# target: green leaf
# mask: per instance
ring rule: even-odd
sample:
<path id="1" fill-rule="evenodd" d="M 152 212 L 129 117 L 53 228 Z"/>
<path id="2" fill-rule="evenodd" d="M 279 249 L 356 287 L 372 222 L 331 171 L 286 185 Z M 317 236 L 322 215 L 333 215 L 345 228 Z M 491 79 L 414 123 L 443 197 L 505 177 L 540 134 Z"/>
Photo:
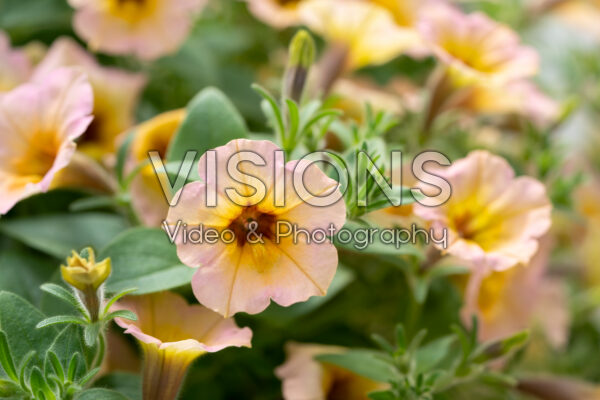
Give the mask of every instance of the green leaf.
<path id="1" fill-rule="evenodd" d="M 270 105 L 270 109 L 267 115 L 271 115 L 274 120 L 274 128 L 278 134 L 278 135 L 283 136 L 285 132 L 285 129 L 282 116 L 281 114 L 281 110 L 277 102 L 269 92 L 261 86 L 257 84 L 253 84 L 252 89 L 256 91 L 264 100 L 269 107 Z M 280 138 L 283 140 L 283 137 Z"/>
<path id="2" fill-rule="evenodd" d="M 41 312 L 29 303 L 17 295 L 7 292 L 0 292 L 0 329 L 5 332 L 14 360 L 22 360 L 30 351 L 34 350 L 38 353 L 34 360 L 36 364 L 41 365 L 41 360 L 40 355 L 43 356 L 52 343 L 54 337 L 58 334 L 58 330 L 52 326 L 42 330 L 36 329 L 36 325 L 46 317 Z"/>
<path id="3" fill-rule="evenodd" d="M 168 161 L 183 160 L 185 155 L 189 151 L 197 151 L 199 157 L 206 151 L 225 144 L 234 139 L 247 137 L 247 131 L 244 120 L 228 98 L 216 88 L 207 88 L 198 93 L 187 106 L 187 115 L 171 142 L 168 149 L 166 158 Z"/>
<path id="4" fill-rule="evenodd" d="M 39 322 L 36 327 L 38 329 L 53 325 L 70 323 L 71 324 L 85 324 L 87 321 L 81 318 L 73 316 L 65 315 L 60 316 L 56 316 L 47 318 Z"/>
<path id="5" fill-rule="evenodd" d="M 67 375 L 67 379 L 72 382 L 76 380 L 77 372 L 81 362 L 81 354 L 79 353 L 74 353 L 71 358 L 68 365 Z"/>
<path id="6" fill-rule="evenodd" d="M 126 134 L 125 139 L 120 146 L 117 152 L 117 158 L 115 168 L 116 175 L 118 180 L 119 184 L 122 185 L 124 180 L 124 173 L 125 165 L 130 148 L 135 137 L 135 131 L 131 131 Z"/>
<path id="7" fill-rule="evenodd" d="M 91 365 L 93 358 L 96 353 L 96 346 L 90 349 L 87 348 L 83 342 L 83 328 L 75 325 L 72 325 L 65 327 L 55 339 L 49 350 L 55 353 L 64 371 L 68 371 L 71 361 L 75 354 L 85 355 L 85 363 L 79 363 L 79 364 L 74 372 L 73 379 L 76 379 L 82 376 L 87 370 L 86 366 Z"/>
<path id="8" fill-rule="evenodd" d="M 116 294 L 108 300 L 104 308 L 104 314 L 108 313 L 112 305 L 120 299 L 125 296 L 132 293 L 137 291 L 137 288 L 128 288 Z"/>
<path id="9" fill-rule="evenodd" d="M 472 358 L 474 363 L 484 363 L 504 356 L 525 346 L 528 341 L 530 336 L 529 331 L 523 331 L 504 339 L 489 343 L 484 344 L 475 351 Z"/>
<path id="10" fill-rule="evenodd" d="M 38 250 L 62 259 L 68 256 L 72 250 L 78 250 L 85 247 L 102 248 L 115 236 L 126 228 L 127 224 L 123 218 L 117 215 L 102 213 L 83 213 L 79 214 L 58 214 L 33 216 L 0 221 L 0 231 L 10 237 L 20 241 Z"/>
<path id="11" fill-rule="evenodd" d="M 318 361 L 332 364 L 373 380 L 379 382 L 389 382 L 398 379 L 398 375 L 393 366 L 388 363 L 381 358 L 382 353 L 370 350 L 350 350 L 342 354 L 323 354 L 315 357 Z"/>
<path id="12" fill-rule="evenodd" d="M 343 229 L 349 231 L 351 235 L 346 234 L 340 235 L 341 229 L 336 235 L 334 239 L 334 243 L 337 247 L 354 252 L 359 252 L 362 254 L 369 254 L 387 256 L 409 255 L 417 257 L 421 259 L 423 255 L 422 251 L 412 244 L 400 244 L 397 248 L 395 243 L 388 243 L 381 241 L 380 230 L 372 234 L 372 241 L 367 244 L 367 237 L 369 226 L 362 225 L 353 221 L 347 221 Z"/>
<path id="13" fill-rule="evenodd" d="M 107 321 L 111 320 L 115 318 L 123 318 L 128 319 L 133 321 L 137 321 L 137 316 L 134 312 L 127 310 L 117 310 L 106 315 L 104 319 Z"/>
<path id="14" fill-rule="evenodd" d="M 15 395 L 20 391 L 20 386 L 15 383 L 9 380 L 1 379 L 0 380 L 0 398 L 6 398 L 11 397 Z"/>
<path id="15" fill-rule="evenodd" d="M 110 256 L 112 264 L 112 274 L 107 283 L 107 291 L 116 292 L 137 286 L 136 294 L 150 293 L 175 288 L 189 283 L 195 270 L 182 264 L 177 257 L 175 245 L 170 242 L 166 233 L 160 229 L 142 228 L 134 228 L 123 233 L 115 238 L 99 255 L 99 260 Z"/>
<path id="16" fill-rule="evenodd" d="M 33 304 L 39 304 L 41 293 L 38 289 L 41 284 L 49 280 L 52 274 L 57 269 L 57 261 L 46 256 L 42 256 L 38 253 L 30 249 L 15 242 L 11 241 L 9 248 L 0 250 L 0 290 L 6 290 L 19 295 Z"/>
<path id="17" fill-rule="evenodd" d="M 94 386 L 101 388 L 111 389 L 119 392 L 134 400 L 141 400 L 142 394 L 141 378 L 139 374 L 126 373 L 122 372 L 113 372 L 99 377 L 98 380 L 94 381 Z"/>
<path id="18" fill-rule="evenodd" d="M 101 324 L 97 322 L 98 323 L 93 323 L 89 324 L 84 327 L 84 341 L 87 347 L 92 347 L 97 341 L 101 328 Z"/>
<path id="19" fill-rule="evenodd" d="M 91 370 L 85 375 L 80 379 L 78 383 L 83 386 L 87 384 L 96 374 L 100 371 L 101 367 L 96 367 Z"/>
<path id="20" fill-rule="evenodd" d="M 46 381 L 42 372 L 40 368 L 34 365 L 30 373 L 29 384 L 32 392 L 38 394 L 38 396 L 43 393 L 44 398 L 51 399 L 55 398 Z"/>
<path id="21" fill-rule="evenodd" d="M 75 400 L 127 400 L 129 398 L 117 392 L 110 390 L 106 389 L 94 388 L 95 389 L 90 389 L 80 392 L 75 398 Z"/>
<path id="22" fill-rule="evenodd" d="M 433 341 L 420 348 L 416 353 L 417 367 L 416 373 L 427 372 L 432 370 L 448 356 L 453 345 L 457 344 L 457 339 L 456 335 L 448 335 Z"/>
<path id="23" fill-rule="evenodd" d="M 47 359 L 51 364 L 56 374 L 59 379 L 59 381 L 64 382 L 65 378 L 65 372 L 63 367 L 58 357 L 54 351 L 50 350 L 49 350 L 46 355 Z"/>
<path id="24" fill-rule="evenodd" d="M 6 335 L 3 331 L 0 331 L 0 364 L 10 379 L 11 378 L 14 382 L 18 381 L 17 371 L 15 365 L 10 349 Z"/>
<path id="25" fill-rule="evenodd" d="M 88 312 L 81 303 L 75 296 L 72 292 L 59 285 L 51 283 L 45 283 L 39 288 L 44 292 L 51 294 L 53 296 L 63 300 L 71 305 L 77 309 L 82 315 L 87 316 Z"/>
<path id="26" fill-rule="evenodd" d="M 21 363 L 19 367 L 19 382 L 22 388 L 26 388 L 27 387 L 26 380 L 26 373 L 28 369 L 31 362 L 36 354 L 36 352 L 32 350 L 28 353 L 25 356 L 21 361 Z"/>

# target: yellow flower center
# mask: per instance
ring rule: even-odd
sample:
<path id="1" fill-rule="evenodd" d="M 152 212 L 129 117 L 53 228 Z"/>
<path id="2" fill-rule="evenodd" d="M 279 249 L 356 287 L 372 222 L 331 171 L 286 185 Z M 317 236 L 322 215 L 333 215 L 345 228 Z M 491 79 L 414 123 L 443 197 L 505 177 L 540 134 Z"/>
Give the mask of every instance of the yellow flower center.
<path id="1" fill-rule="evenodd" d="M 416 17 L 416 11 L 418 8 L 418 1 L 410 0 L 372 0 L 370 1 L 388 10 L 393 16 L 396 23 L 400 26 L 407 27 L 411 27 L 415 25 Z"/>
<path id="2" fill-rule="evenodd" d="M 31 140 L 25 145 L 26 149 L 25 154 L 14 155 L 7 168 L 10 173 L 21 176 L 31 182 L 40 182 L 51 168 L 61 145 L 53 132 L 48 133 L 44 132 L 33 135 Z"/>
<path id="3" fill-rule="evenodd" d="M 325 366 L 328 373 L 323 384 L 326 395 L 326 400 L 368 400 L 367 393 L 382 389 L 382 385 L 376 382 L 353 373 L 344 369 L 326 364 Z"/>
<path id="4" fill-rule="evenodd" d="M 482 55 L 488 54 L 491 52 L 481 43 L 474 43 L 456 39 L 457 38 L 448 37 L 440 43 L 441 47 L 445 49 L 447 53 L 460 61 L 467 66 L 477 71 L 484 73 L 492 73 L 502 67 L 496 62 L 488 62 Z"/>
<path id="5" fill-rule="evenodd" d="M 106 4 L 106 9 L 110 14 L 131 24 L 134 24 L 146 18 L 150 15 L 153 14 L 156 9 L 158 4 L 158 0 L 105 0 Z"/>

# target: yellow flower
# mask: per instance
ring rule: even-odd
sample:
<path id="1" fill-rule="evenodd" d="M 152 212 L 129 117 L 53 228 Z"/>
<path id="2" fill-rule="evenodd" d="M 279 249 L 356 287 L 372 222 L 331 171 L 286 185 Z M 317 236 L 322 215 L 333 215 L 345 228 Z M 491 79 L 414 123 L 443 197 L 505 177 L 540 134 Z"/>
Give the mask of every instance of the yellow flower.
<path id="1" fill-rule="evenodd" d="M 327 400 L 332 399 L 355 400 L 368 400 L 368 393 L 386 389 L 389 385 L 374 381 L 337 366 L 317 361 L 313 358 L 320 354 L 336 354 L 347 351 L 343 347 L 309 344 L 289 343 L 286 347 L 287 359 L 285 363 L 276 369 L 276 374 L 282 381 L 283 396 L 285 400 Z"/>
<path id="2" fill-rule="evenodd" d="M 116 323 L 137 339 L 141 345 L 145 355 L 143 378 L 143 399 L 148 400 L 174 400 L 188 368 L 195 359 L 208 352 L 217 352 L 227 347 L 251 347 L 252 331 L 248 328 L 238 328 L 234 320 L 225 318 L 201 305 L 190 305 L 179 295 L 169 292 L 162 292 L 141 296 L 130 296 L 118 302 L 111 310 L 130 310 L 137 314 L 137 322 L 121 318 L 115 318 Z"/>
<path id="3" fill-rule="evenodd" d="M 67 258 L 67 265 L 61 265 L 61 273 L 63 278 L 67 283 L 83 292 L 92 287 L 94 291 L 98 289 L 101 284 L 104 283 L 111 273 L 111 262 L 110 257 L 97 263 L 95 259 L 95 254 L 92 248 L 88 247 L 82 253 L 78 254 L 73 250 L 71 256 Z"/>
<path id="4" fill-rule="evenodd" d="M 422 40 L 416 29 L 408 28 L 397 25 L 392 14 L 386 9 L 372 3 L 360 1 L 314 0 L 308 0 L 301 3 L 300 8 L 300 13 L 302 20 L 310 29 L 324 37 L 334 47 L 341 48 L 345 53 L 345 61 L 343 69 L 348 70 L 358 69 L 367 65 L 375 65 L 385 63 L 405 52 L 409 52 L 422 46 Z"/>
<path id="5" fill-rule="evenodd" d="M 132 145 L 127 170 L 131 170 L 142 163 L 148 163 L 148 151 L 157 151 L 164 163 L 167 150 L 171 140 L 185 117 L 186 113 L 184 109 L 178 109 L 161 114 L 141 124 L 133 130 L 135 135 Z M 133 207 L 144 224 L 150 226 L 159 226 L 167 215 L 169 204 L 162 191 L 159 181 L 151 164 L 143 166 L 131 183 L 131 194 Z"/>

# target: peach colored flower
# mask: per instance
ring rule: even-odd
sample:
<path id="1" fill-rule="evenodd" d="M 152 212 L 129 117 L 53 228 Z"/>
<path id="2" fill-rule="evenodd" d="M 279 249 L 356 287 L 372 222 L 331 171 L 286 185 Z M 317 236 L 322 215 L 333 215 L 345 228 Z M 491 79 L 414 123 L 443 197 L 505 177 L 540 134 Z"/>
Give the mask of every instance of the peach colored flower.
<path id="1" fill-rule="evenodd" d="M 228 347 L 251 347 L 252 331 L 248 328 L 238 328 L 233 319 L 226 319 L 200 305 L 190 305 L 179 295 L 169 292 L 163 292 L 139 296 L 130 296 L 120 301 L 112 307 L 112 310 L 131 310 L 137 315 L 137 322 L 121 318 L 115 318 L 116 323 L 137 339 L 142 347 L 145 356 L 143 382 L 143 399 L 171 400 L 175 398 L 189 365 L 198 357 L 208 352 L 217 352 Z"/>
<path id="2" fill-rule="evenodd" d="M 575 28 L 584 32 L 590 35 L 596 40 L 600 40 L 600 24 L 597 23 L 600 18 L 600 1 L 596 0 L 567 0 L 565 1 L 560 1 L 556 6 L 552 8 L 552 14 L 569 24 Z"/>
<path id="3" fill-rule="evenodd" d="M 386 389 L 389 385 L 374 381 L 333 365 L 317 361 L 313 358 L 320 354 L 336 354 L 346 352 L 344 347 L 310 344 L 288 343 L 286 347 L 287 359 L 285 363 L 276 369 L 275 373 L 282 381 L 283 396 L 285 400 L 322 400 L 333 399 L 356 400 L 368 400 L 368 393 Z"/>
<path id="4" fill-rule="evenodd" d="M 446 230 L 448 238 L 448 248 L 440 250 L 472 263 L 476 269 L 502 271 L 520 264 L 528 264 L 538 249 L 538 240 L 551 226 L 551 206 L 544 185 L 531 177 L 515 177 L 514 171 L 505 160 L 486 151 L 474 151 L 465 158 L 454 162 L 452 166 L 438 170 L 436 174 L 448 181 L 452 189 L 450 199 L 439 207 L 427 207 L 419 204 L 414 207 L 415 214 L 431 225 L 435 232 L 435 237 L 442 237 Z"/>
<path id="5" fill-rule="evenodd" d="M 60 69 L 46 76 L 45 82 L 24 84 L 0 97 L 0 214 L 5 214 L 19 201 L 33 194 L 47 191 L 51 184 L 56 173 L 64 168 L 69 162 L 76 148 L 75 140 L 84 132 L 92 119 L 93 96 L 91 87 L 83 73 L 70 69 Z"/>
<path id="6" fill-rule="evenodd" d="M 25 82 L 28 80 L 31 73 L 32 67 L 30 61 L 24 52 L 22 51 L 11 48 L 9 38 L 4 32 L 0 31 L 0 92 L 8 91 Z"/>
<path id="7" fill-rule="evenodd" d="M 127 168 L 129 172 L 142 163 L 148 163 L 148 151 L 157 151 L 166 164 L 166 155 L 169 144 L 186 115 L 184 108 L 163 113 L 141 124 L 135 128 L 135 136 L 132 143 L 130 157 Z M 134 209 L 143 223 L 149 226 L 159 226 L 166 218 L 169 208 L 169 204 L 162 190 L 156 174 L 150 163 L 140 170 L 131 182 L 131 196 Z"/>
<path id="8" fill-rule="evenodd" d="M 569 313 L 567 306 L 567 294 L 561 282 L 557 279 L 548 277 L 547 269 L 552 246 L 550 238 L 546 237 L 541 240 L 539 250 L 528 265 L 520 265 L 508 270 L 487 274 L 472 273 L 466 294 L 465 305 L 462 311 L 463 318 L 467 324 L 473 314 L 478 316 L 481 341 L 496 340 L 513 335 L 523 330 L 539 325 L 552 345 L 556 347 L 564 346 L 568 337 Z"/>
<path id="9" fill-rule="evenodd" d="M 94 108 L 93 113 L 94 119 L 92 123 L 78 142 L 78 149 L 95 159 L 99 160 L 106 155 L 113 154 L 116 149 L 116 138 L 133 125 L 135 108 L 146 80 L 142 74 L 130 73 L 119 69 L 100 66 L 93 57 L 82 48 L 72 39 L 65 37 L 56 40 L 49 50 L 46 56 L 36 68 L 33 79 L 40 81 L 44 79 L 47 74 L 60 67 L 77 67 L 82 69 L 87 75 L 94 92 Z"/>
<path id="10" fill-rule="evenodd" d="M 216 244 L 184 242 L 182 233 L 176 239 L 178 254 L 183 263 L 192 267 L 200 267 L 193 277 L 192 284 L 195 296 L 204 305 L 226 316 L 242 311 L 253 314 L 261 312 L 268 306 L 270 299 L 284 306 L 306 300 L 311 296 L 325 294 L 335 274 L 338 262 L 337 250 L 328 239 L 319 244 L 300 235 L 295 242 L 293 236 L 280 237 L 277 244 L 277 233 L 286 233 L 288 228 L 277 229 L 278 224 L 286 222 L 305 230 L 327 229 L 332 225 L 338 230 L 345 222 L 345 205 L 339 192 L 339 184 L 325 175 L 317 166 L 306 161 L 291 161 L 286 164 L 276 159 L 275 152 L 280 149 L 271 142 L 238 139 L 216 149 L 216 179 L 206 173 L 207 154 L 200 158 L 198 175 L 207 183 L 199 182 L 190 183 L 181 190 L 178 204 L 170 208 L 167 219 L 168 227 L 174 230 L 179 220 L 190 226 L 212 227 L 222 233 L 227 229 L 235 235 L 227 234 L 225 239 L 235 239 L 231 244 L 219 239 Z M 246 174 L 254 176 L 264 183 L 263 191 L 253 189 L 246 178 L 231 178 L 226 169 L 229 158 L 243 151 L 256 153 L 265 161 L 261 167 L 246 161 L 238 164 L 238 168 Z M 330 194 L 339 199 L 331 206 L 313 206 L 314 200 Z M 216 186 L 217 207 L 207 207 L 207 185 Z M 312 197 L 300 196 L 293 185 L 294 178 L 303 180 Z M 232 187 L 240 194 L 251 197 L 233 202 L 225 190 Z M 285 200 L 284 207 L 275 206 L 275 198 Z M 262 235 L 258 241 L 251 231 L 258 232 Z M 275 185 L 274 171 L 280 171 Z"/>
<path id="11" fill-rule="evenodd" d="M 466 109 L 475 112 L 490 115 L 505 115 L 510 114 L 521 115 L 529 119 L 537 125 L 543 127 L 557 120 L 560 114 L 560 107 L 558 103 L 543 93 L 532 83 L 526 80 L 518 80 L 501 85 L 479 84 L 473 85 L 466 90 L 468 91 L 458 104 L 452 106 Z"/>
<path id="12" fill-rule="evenodd" d="M 530 77 L 537 73 L 539 65 L 538 55 L 534 49 L 521 45 L 519 36 L 511 29 L 493 20 L 481 13 L 464 14 L 459 10 L 450 6 L 440 4 L 429 9 L 419 23 L 420 30 L 425 40 L 429 42 L 433 52 L 448 69 L 456 84 L 461 85 L 479 82 L 488 83 L 500 83 Z"/>
<path id="13" fill-rule="evenodd" d="M 305 0 L 247 0 L 249 10 L 259 19 L 265 23 L 279 29 L 285 28 L 290 26 L 299 25 L 301 22 L 299 12 L 299 6 Z"/>
<path id="14" fill-rule="evenodd" d="M 422 40 L 416 29 L 402 27 L 397 25 L 392 14 L 386 9 L 372 3 L 354 0 L 343 1 L 331 0 L 305 0 L 300 6 L 300 15 L 303 22 L 312 30 L 322 36 L 335 47 L 343 48 L 347 52 L 345 70 L 357 69 L 368 65 L 384 64 L 403 53 L 422 47 Z"/>
<path id="15" fill-rule="evenodd" d="M 206 0 L 69 0 L 70 5 L 76 10 L 73 23 L 76 33 L 82 37 L 94 51 L 101 51 L 112 54 L 133 54 L 142 59 L 149 60 L 175 52 L 186 38 L 192 27 L 194 13 L 199 13 L 205 4 Z"/>

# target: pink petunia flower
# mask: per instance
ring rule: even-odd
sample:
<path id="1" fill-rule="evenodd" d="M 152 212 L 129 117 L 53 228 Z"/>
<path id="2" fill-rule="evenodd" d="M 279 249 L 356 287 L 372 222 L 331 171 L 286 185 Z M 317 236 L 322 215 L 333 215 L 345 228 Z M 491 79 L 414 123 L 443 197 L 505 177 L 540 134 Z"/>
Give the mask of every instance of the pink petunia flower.
<path id="1" fill-rule="evenodd" d="M 76 149 L 75 140 L 86 130 L 92 119 L 93 98 L 92 89 L 85 76 L 82 72 L 67 68 L 57 70 L 47 76 L 42 83 L 26 83 L 0 97 L 0 214 L 5 214 L 19 201 L 31 195 L 48 190 L 56 173 L 66 167 Z"/>
<path id="2" fill-rule="evenodd" d="M 144 75 L 125 71 L 115 68 L 101 66 L 96 60 L 72 39 L 65 37 L 56 40 L 41 63 L 37 66 L 33 75 L 34 80 L 43 81 L 46 75 L 55 70 L 62 67 L 77 67 L 82 69 L 87 75 L 94 92 L 94 108 L 93 113 L 94 119 L 92 123 L 78 142 L 78 149 L 95 159 L 99 160 L 108 155 L 116 153 L 116 138 L 134 124 L 134 114 L 141 91 L 146 81 Z"/>
<path id="3" fill-rule="evenodd" d="M 206 181 L 190 183 L 181 190 L 178 204 L 170 208 L 167 219 L 168 228 L 174 230 L 179 222 L 186 223 L 188 227 L 196 226 L 211 227 L 222 233 L 226 240 L 218 240 L 216 244 L 186 242 L 184 235 L 178 234 L 176 241 L 179 258 L 188 266 L 199 267 L 192 280 L 194 294 L 202 304 L 226 316 L 242 311 L 253 314 L 261 312 L 268 306 L 270 299 L 284 306 L 306 300 L 311 296 L 325 294 L 335 274 L 338 262 L 337 250 L 328 239 L 318 242 L 308 240 L 307 235 L 283 236 L 290 226 L 312 232 L 316 229 L 341 228 L 345 221 L 345 205 L 339 192 L 339 184 L 327 176 L 314 164 L 304 161 L 284 163 L 276 157 L 277 146 L 270 142 L 239 139 L 215 149 L 216 175 L 207 174 L 207 153 L 199 161 L 200 177 Z M 228 160 L 241 152 L 261 157 L 253 162 L 245 161 L 237 164 L 238 169 L 251 177 L 229 175 L 227 168 Z M 207 206 L 207 185 L 216 187 L 217 207 Z M 338 200 L 328 206 L 310 205 L 316 200 L 330 194 Z M 309 198 L 296 192 L 300 189 L 293 181 L 301 180 L 305 183 Z M 256 187 L 256 178 L 264 183 L 263 190 L 254 190 L 249 184 Z M 284 206 L 276 206 L 276 198 L 284 201 Z M 235 199 L 235 194 L 247 197 Z M 252 232 L 260 234 L 260 241 Z M 234 233 L 225 235 L 225 230 Z"/>

